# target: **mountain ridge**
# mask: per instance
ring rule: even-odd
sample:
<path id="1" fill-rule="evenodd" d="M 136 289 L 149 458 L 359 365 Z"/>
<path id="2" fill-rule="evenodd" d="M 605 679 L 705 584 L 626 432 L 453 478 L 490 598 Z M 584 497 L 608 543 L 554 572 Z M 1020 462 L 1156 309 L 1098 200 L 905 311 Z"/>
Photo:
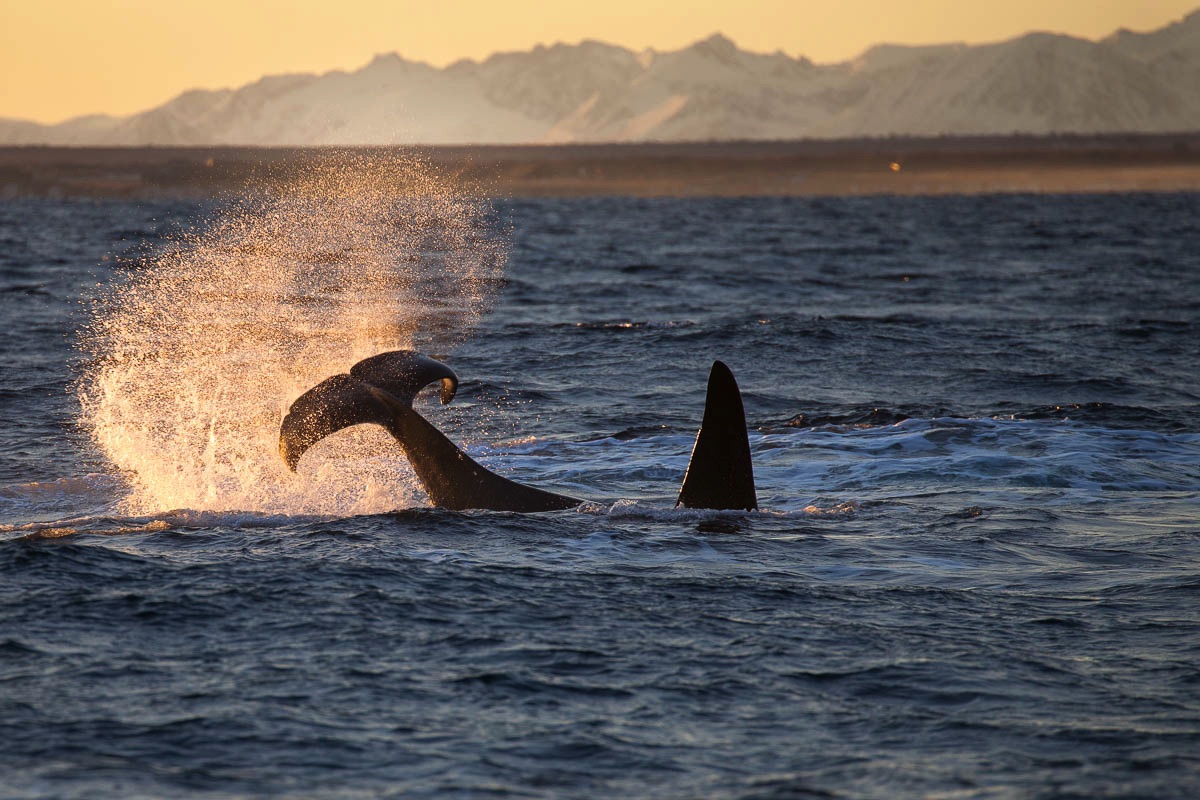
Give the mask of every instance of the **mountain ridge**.
<path id="1" fill-rule="evenodd" d="M 504 144 L 706 141 L 1027 134 L 1167 133 L 1200 130 L 1200 14 L 1199 10 L 1155 31 L 1137 33 L 1122 29 L 1096 41 L 1040 31 L 991 44 L 875 45 L 852 60 L 824 66 L 787 54 L 746 52 L 720 32 L 676 51 L 635 51 L 593 40 L 493 54 L 480 61 L 462 59 L 440 69 L 393 53 L 379 54 L 359 70 L 269 75 L 235 89 L 190 89 L 157 107 L 126 117 L 90 115 L 51 125 L 0 118 L 0 145 L 131 146 L 266 146 Z"/>

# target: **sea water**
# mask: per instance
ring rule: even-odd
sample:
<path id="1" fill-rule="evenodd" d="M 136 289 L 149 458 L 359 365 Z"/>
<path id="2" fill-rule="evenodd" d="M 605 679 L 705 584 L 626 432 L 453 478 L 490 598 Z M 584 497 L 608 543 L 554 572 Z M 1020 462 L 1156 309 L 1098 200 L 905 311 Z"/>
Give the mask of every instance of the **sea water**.
<path id="1" fill-rule="evenodd" d="M 488 200 L 458 195 L 418 168 L 362 165 L 281 190 L 204 202 L 6 200 L 0 214 L 0 796 L 25 797 L 1192 797 L 1200 787 L 1200 195 Z M 507 477 L 588 499 L 578 510 L 528 515 L 431 509 L 395 444 L 377 430 L 345 430 L 306 454 L 294 476 L 280 461 L 274 439 L 286 406 L 308 386 L 376 351 L 414 346 L 449 363 L 463 382 L 453 405 L 418 398 L 418 409 L 475 457 Z M 673 505 L 703 408 L 706 373 L 714 358 L 728 363 L 743 389 L 761 510 L 752 514 L 678 510 Z"/>

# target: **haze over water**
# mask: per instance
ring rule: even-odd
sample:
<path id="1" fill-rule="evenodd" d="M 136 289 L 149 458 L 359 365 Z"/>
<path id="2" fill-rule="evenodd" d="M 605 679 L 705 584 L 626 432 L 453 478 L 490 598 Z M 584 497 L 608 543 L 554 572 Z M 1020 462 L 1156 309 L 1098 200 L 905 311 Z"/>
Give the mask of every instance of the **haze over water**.
<path id="1" fill-rule="evenodd" d="M 924 797 L 1188 797 L 1200 788 L 1200 604 L 1200 293 L 1196 194 L 724 200 L 541 199 L 481 203 L 411 162 L 358 162 L 352 171 L 319 169 L 310 182 L 219 203 L 13 200 L 0 204 L 0 361 L 9 365 L 0 405 L 0 786 L 6 796 L 255 796 Z M 448 362 L 463 381 L 451 407 L 422 400 L 420 411 L 497 472 L 592 500 L 578 511 L 522 515 L 428 509 L 394 445 L 378 433 L 347 431 L 305 456 L 295 477 L 279 462 L 274 440 L 285 406 L 310 384 L 374 351 L 412 344 Z M 763 512 L 731 515 L 673 509 L 714 357 L 729 363 L 743 388 Z"/>

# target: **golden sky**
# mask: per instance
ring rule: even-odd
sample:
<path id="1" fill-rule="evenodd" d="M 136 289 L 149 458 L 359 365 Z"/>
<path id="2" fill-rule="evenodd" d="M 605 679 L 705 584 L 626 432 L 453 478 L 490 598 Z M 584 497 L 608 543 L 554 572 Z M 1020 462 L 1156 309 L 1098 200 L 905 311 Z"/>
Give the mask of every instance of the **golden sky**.
<path id="1" fill-rule="evenodd" d="M 130 114 L 161 104 L 186 89 L 238 87 L 267 74 L 359 69 L 377 53 L 391 52 L 440 66 L 461 58 L 481 59 L 496 51 L 527 50 L 536 45 L 595 39 L 635 49 L 674 50 L 721 31 L 746 50 L 804 55 L 818 63 L 842 62 L 875 43 L 927 44 L 954 41 L 974 43 L 1006 39 L 1034 29 L 1097 39 L 1121 27 L 1148 31 L 1178 19 L 1200 5 L 1200 0 L 745 0 L 291 0 L 0 0 L 0 116 L 53 122 L 88 113 Z"/>

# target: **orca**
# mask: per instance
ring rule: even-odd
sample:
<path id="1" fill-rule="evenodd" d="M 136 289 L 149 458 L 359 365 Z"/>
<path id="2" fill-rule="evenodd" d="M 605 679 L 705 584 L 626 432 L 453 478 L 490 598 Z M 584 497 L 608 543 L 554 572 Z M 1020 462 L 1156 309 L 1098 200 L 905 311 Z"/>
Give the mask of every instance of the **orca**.
<path id="1" fill-rule="evenodd" d="M 536 512 L 572 509 L 584 500 L 517 483 L 482 467 L 411 406 L 415 397 L 426 386 L 440 381 L 440 403 L 449 404 L 457 393 L 458 377 L 448 365 L 412 350 L 398 350 L 379 354 L 358 362 L 346 373 L 333 375 L 302 394 L 292 403 L 280 426 L 279 451 L 288 468 L 295 473 L 301 456 L 315 443 L 337 431 L 356 424 L 375 424 L 384 427 L 399 444 L 433 505 L 451 510 L 477 510 Z M 710 371 L 703 418 L 675 506 L 689 509 L 756 510 L 758 506 L 741 392 L 728 366 L 715 360 Z"/>

